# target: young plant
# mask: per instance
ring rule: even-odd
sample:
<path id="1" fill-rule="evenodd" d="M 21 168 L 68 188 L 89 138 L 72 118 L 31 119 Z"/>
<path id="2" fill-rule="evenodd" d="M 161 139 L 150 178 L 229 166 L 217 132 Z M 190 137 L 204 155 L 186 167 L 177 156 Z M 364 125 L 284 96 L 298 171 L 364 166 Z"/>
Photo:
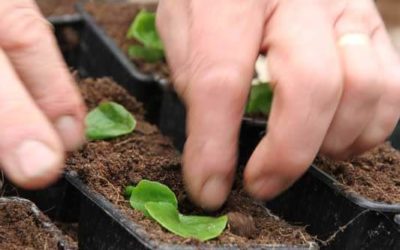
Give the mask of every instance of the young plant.
<path id="1" fill-rule="evenodd" d="M 257 83 L 259 84 L 252 85 L 249 97 L 246 108 L 246 114 L 251 115 L 260 114 L 267 115 L 269 114 L 272 103 L 273 95 L 272 89 L 270 87 L 268 83 Z"/>
<path id="2" fill-rule="evenodd" d="M 217 237 L 222 233 L 226 226 L 228 219 L 226 215 L 218 217 L 200 216 L 190 216 L 179 213 L 177 201 L 175 194 L 167 186 L 160 183 L 146 180 L 142 180 L 136 187 L 130 186 L 126 188 L 125 193 L 130 199 L 130 203 L 132 207 L 141 211 L 147 216 L 153 219 L 166 229 L 175 234 L 185 238 L 194 238 L 203 241 L 209 240 Z"/>
<path id="3" fill-rule="evenodd" d="M 127 33 L 127 38 L 133 38 L 140 42 L 140 45 L 131 45 L 128 49 L 128 54 L 132 57 L 138 59 L 142 59 L 148 62 L 153 63 L 162 60 L 164 57 L 164 50 L 162 42 L 158 34 L 155 23 L 155 13 L 149 12 L 145 10 L 141 10 L 135 18 L 129 29 Z"/>
<path id="4" fill-rule="evenodd" d="M 87 115 L 85 120 L 86 126 L 86 137 L 91 140 L 96 140 L 109 139 L 117 137 L 123 135 L 131 133 L 134 129 L 136 125 L 136 121 L 130 112 L 126 110 L 123 106 L 118 104 L 114 102 L 104 102 L 94 109 Z"/>

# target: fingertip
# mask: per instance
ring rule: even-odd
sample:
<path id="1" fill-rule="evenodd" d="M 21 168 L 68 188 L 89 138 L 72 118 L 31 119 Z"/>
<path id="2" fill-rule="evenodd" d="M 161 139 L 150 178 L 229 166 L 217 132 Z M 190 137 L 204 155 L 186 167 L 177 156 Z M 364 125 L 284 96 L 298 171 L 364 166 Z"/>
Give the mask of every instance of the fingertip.
<path id="1" fill-rule="evenodd" d="M 244 176 L 244 185 L 247 192 L 254 198 L 262 200 L 268 200 L 272 199 L 291 186 L 309 167 L 313 159 L 314 153 L 310 149 L 302 148 L 294 148 L 286 142 L 274 141 L 267 135 L 259 144 L 251 157 L 245 169 Z"/>
<path id="2" fill-rule="evenodd" d="M 65 150 L 72 151 L 83 145 L 85 141 L 85 125 L 84 121 L 86 116 L 86 107 L 78 89 L 70 74 L 67 70 L 60 70 L 63 74 L 59 79 L 58 86 L 48 87 L 47 86 L 46 93 L 52 93 L 51 95 L 40 92 L 36 92 L 35 99 L 36 97 L 36 102 L 40 108 L 52 123 L 64 146 Z M 36 87 L 34 91 L 39 91 Z"/>
<path id="3" fill-rule="evenodd" d="M 261 200 L 270 200 L 274 198 L 291 185 L 292 181 L 277 175 L 262 175 L 254 179 L 249 179 L 245 178 L 245 189 L 253 198 Z"/>
<path id="4" fill-rule="evenodd" d="M 193 138 L 189 137 L 185 146 L 183 160 L 183 174 L 186 188 L 192 201 L 199 206 L 206 210 L 215 210 L 221 207 L 224 203 L 229 195 L 232 184 L 235 171 L 236 159 L 236 152 L 232 144 L 224 144 L 224 142 L 217 139 L 210 139 L 205 142 L 198 138 L 194 141 Z"/>
<path id="5" fill-rule="evenodd" d="M 221 176 L 215 175 L 217 176 L 212 176 L 207 179 L 204 184 L 200 192 L 200 198 L 199 203 L 202 208 L 209 211 L 214 211 L 222 207 L 228 196 L 231 188 L 232 183 L 231 179 L 225 176 Z"/>
<path id="6" fill-rule="evenodd" d="M 33 189 L 43 188 L 56 180 L 61 173 L 62 170 L 64 157 L 61 149 L 53 148 L 45 143 L 37 140 L 26 140 L 22 142 L 2 158 L 2 166 L 5 173 L 11 181 L 22 188 Z"/>

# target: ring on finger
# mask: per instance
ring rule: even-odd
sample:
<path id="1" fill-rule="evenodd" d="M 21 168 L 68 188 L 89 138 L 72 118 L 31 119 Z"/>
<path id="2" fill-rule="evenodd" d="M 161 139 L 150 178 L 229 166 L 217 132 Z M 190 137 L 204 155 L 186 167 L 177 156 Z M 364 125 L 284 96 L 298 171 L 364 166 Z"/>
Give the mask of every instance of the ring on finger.
<path id="1" fill-rule="evenodd" d="M 369 44 L 371 43 L 371 39 L 369 35 L 364 33 L 358 32 L 353 32 L 349 33 L 346 33 L 342 35 L 338 38 L 338 44 L 339 46 L 358 45 L 364 45 Z"/>

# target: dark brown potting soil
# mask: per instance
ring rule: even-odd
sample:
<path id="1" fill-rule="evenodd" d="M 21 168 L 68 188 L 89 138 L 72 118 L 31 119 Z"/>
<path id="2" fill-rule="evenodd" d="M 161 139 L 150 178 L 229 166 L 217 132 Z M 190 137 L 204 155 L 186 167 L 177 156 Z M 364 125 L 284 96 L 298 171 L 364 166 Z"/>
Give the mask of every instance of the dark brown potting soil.
<path id="1" fill-rule="evenodd" d="M 36 217 L 32 211 L 29 203 L 13 202 L 8 203 L 0 203 L 0 249 L 15 250 L 19 250 L 23 249 L 27 250 L 46 249 L 58 249 L 58 245 L 59 239 L 50 232 L 43 225 L 43 220 L 48 222 L 48 218 L 43 215 Z"/>
<path id="2" fill-rule="evenodd" d="M 144 4 L 122 3 L 94 3 L 92 2 L 85 5 L 86 10 L 93 16 L 99 26 L 103 28 L 106 32 L 116 43 L 129 58 L 128 51 L 129 46 L 139 43 L 134 39 L 130 39 L 126 38 L 127 32 L 136 15 L 143 9 L 154 11 L 157 7 L 153 4 Z M 169 70 L 167 65 L 164 61 L 157 63 L 147 63 L 142 60 L 130 58 L 133 63 L 137 66 L 140 71 L 146 74 L 153 74 L 162 78 L 169 78 Z"/>
<path id="3" fill-rule="evenodd" d="M 71 14 L 75 13 L 75 11 L 74 4 L 78 2 L 80 0 L 36 0 L 37 3 L 43 15 L 47 17 L 54 16 L 58 16 L 67 14 Z"/>
<path id="4" fill-rule="evenodd" d="M 391 204 L 396 203 L 400 203 L 400 152 L 395 149 L 389 143 L 385 143 L 359 156 L 347 161 L 333 161 L 325 157 L 318 157 L 316 161 L 317 166 L 331 175 L 343 185 L 346 191 L 351 192 L 355 192 L 371 200 L 376 201 L 383 202 Z"/>
<path id="5" fill-rule="evenodd" d="M 140 212 L 131 208 L 128 201 L 123 197 L 124 188 L 128 185 L 137 184 L 140 180 L 145 179 L 158 181 L 167 185 L 176 193 L 179 201 L 180 211 L 186 214 L 204 214 L 205 212 L 191 204 L 185 192 L 181 177 L 180 160 L 180 155 L 174 148 L 170 140 L 162 135 L 156 127 L 143 120 L 143 111 L 140 105 L 121 88 L 109 79 L 105 78 L 96 80 L 91 79 L 81 80 L 79 85 L 86 102 L 90 109 L 103 100 L 112 100 L 121 104 L 134 114 L 138 122 L 138 126 L 133 133 L 113 140 L 105 141 L 89 142 L 80 150 L 70 155 L 67 160 L 67 169 L 76 171 L 82 180 L 91 188 L 104 196 L 135 221 L 146 229 L 151 239 L 159 240 L 166 243 L 183 244 L 199 244 L 199 242 L 182 238 L 169 233 L 153 221 L 147 218 Z M 230 224 L 223 234 L 217 239 L 210 241 L 204 244 L 235 244 L 244 247 L 254 244 L 285 244 L 290 245 L 305 244 L 312 239 L 302 227 L 292 226 L 273 216 L 261 205 L 256 203 L 246 195 L 242 188 L 241 182 L 237 181 L 225 206 L 215 215 L 236 212 L 233 217 L 230 213 Z"/>

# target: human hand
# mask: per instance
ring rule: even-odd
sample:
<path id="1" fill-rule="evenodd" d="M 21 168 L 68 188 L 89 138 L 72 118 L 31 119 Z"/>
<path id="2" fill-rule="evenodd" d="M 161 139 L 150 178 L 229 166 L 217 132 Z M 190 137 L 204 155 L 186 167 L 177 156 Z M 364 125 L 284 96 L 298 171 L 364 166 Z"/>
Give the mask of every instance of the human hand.
<path id="1" fill-rule="evenodd" d="M 215 209 L 221 206 L 229 193 L 235 171 L 240 124 L 253 73 L 255 61 L 260 51 L 267 52 L 274 96 L 272 107 L 268 122 L 268 132 L 255 150 L 246 167 L 244 175 L 245 188 L 256 198 L 270 199 L 288 187 L 305 172 L 318 152 L 340 159 L 362 152 L 384 141 L 394 128 L 399 118 L 400 92 L 400 64 L 380 17 L 372 0 L 248 0 L 244 1 L 220 0 L 161 0 L 158 9 L 157 25 L 166 48 L 167 59 L 171 68 L 175 88 L 187 106 L 187 139 L 184 150 L 183 163 L 184 180 L 188 191 L 195 202 L 207 209 Z"/>
<path id="2" fill-rule="evenodd" d="M 58 52 L 57 45 L 52 33 L 51 26 L 41 15 L 33 0 L 8 1 L 0 1 L 0 98 L 0 158 L 1 168 L 11 181 L 25 188 L 40 188 L 54 180 L 61 172 L 63 166 L 64 150 L 71 150 L 79 146 L 84 141 L 83 132 L 84 128 L 83 121 L 85 110 L 83 103 L 60 53 Z"/>

